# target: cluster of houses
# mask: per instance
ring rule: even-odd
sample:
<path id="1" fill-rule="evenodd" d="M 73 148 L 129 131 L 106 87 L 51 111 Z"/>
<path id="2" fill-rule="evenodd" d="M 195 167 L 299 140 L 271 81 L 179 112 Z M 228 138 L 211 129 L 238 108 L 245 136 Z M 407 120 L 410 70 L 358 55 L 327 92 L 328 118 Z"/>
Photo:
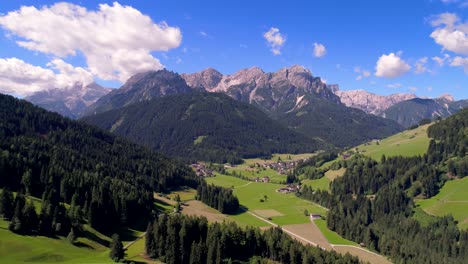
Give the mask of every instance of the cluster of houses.
<path id="1" fill-rule="evenodd" d="M 266 163 L 262 165 L 261 165 L 258 163 L 255 164 L 259 167 L 261 166 L 265 168 L 268 168 L 276 170 L 278 173 L 286 175 L 288 170 L 297 166 L 300 161 L 304 161 L 303 160 L 300 160 L 296 161 L 281 161 L 270 163 Z"/>
<path id="2" fill-rule="evenodd" d="M 288 187 L 284 187 L 277 190 L 277 192 L 284 193 L 294 193 L 299 191 L 301 187 L 298 185 L 290 184 L 288 185 L 286 186 Z"/>
<path id="3" fill-rule="evenodd" d="M 194 163 L 196 164 L 191 164 L 191 166 L 194 170 L 197 176 L 202 177 L 213 177 L 214 175 L 213 170 L 207 168 L 205 163 Z"/>
<path id="4" fill-rule="evenodd" d="M 267 176 L 265 176 L 261 178 L 259 177 L 255 177 L 257 178 L 252 179 L 253 181 L 258 182 L 268 183 L 270 182 L 270 178 Z"/>

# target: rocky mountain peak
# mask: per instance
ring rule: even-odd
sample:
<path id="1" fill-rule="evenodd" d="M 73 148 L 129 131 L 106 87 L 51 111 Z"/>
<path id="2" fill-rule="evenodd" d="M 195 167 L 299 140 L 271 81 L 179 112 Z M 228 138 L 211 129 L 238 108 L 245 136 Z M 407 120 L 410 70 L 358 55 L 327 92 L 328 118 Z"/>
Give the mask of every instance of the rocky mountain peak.
<path id="1" fill-rule="evenodd" d="M 26 97 L 25 99 L 48 110 L 56 112 L 71 118 L 76 118 L 84 112 L 86 108 L 97 101 L 101 97 L 112 91 L 110 88 L 105 88 L 94 82 L 87 85 L 79 83 L 65 89 L 52 89 L 44 91 L 40 91 Z"/>
<path id="2" fill-rule="evenodd" d="M 349 107 L 357 108 L 371 114 L 378 115 L 390 107 L 402 101 L 412 99 L 417 97 L 413 94 L 403 93 L 392 94 L 387 96 L 383 96 L 379 95 L 363 90 L 357 90 L 339 91 L 334 92 L 339 96 L 342 103 Z"/>
<path id="3" fill-rule="evenodd" d="M 439 96 L 439 99 L 442 99 L 449 102 L 453 102 L 454 101 L 454 97 L 452 95 L 448 94 L 441 94 L 443 95 Z"/>
<path id="4" fill-rule="evenodd" d="M 183 74 L 181 75 L 189 86 L 195 89 L 206 90 L 204 89 L 210 90 L 216 87 L 219 83 L 223 77 L 223 74 L 213 68 L 210 67 L 199 72 L 191 74 Z"/>

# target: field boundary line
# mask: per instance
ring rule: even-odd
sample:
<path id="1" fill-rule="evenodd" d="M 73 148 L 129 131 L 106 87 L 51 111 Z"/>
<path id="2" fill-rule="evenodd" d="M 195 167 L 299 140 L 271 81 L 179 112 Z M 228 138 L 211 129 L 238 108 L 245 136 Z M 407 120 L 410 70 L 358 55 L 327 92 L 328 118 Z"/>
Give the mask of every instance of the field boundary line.
<path id="1" fill-rule="evenodd" d="M 127 249 L 132 245 L 142 238 L 146 235 L 146 232 L 145 232 L 139 236 L 134 240 L 130 242 L 122 248 L 125 250 Z"/>
<path id="2" fill-rule="evenodd" d="M 379 254 L 363 248 L 361 247 L 356 246 L 352 245 L 348 245 L 334 244 L 330 244 L 333 248 L 336 247 L 350 247 L 358 249 L 375 255 L 377 256 L 384 257 L 384 256 Z"/>

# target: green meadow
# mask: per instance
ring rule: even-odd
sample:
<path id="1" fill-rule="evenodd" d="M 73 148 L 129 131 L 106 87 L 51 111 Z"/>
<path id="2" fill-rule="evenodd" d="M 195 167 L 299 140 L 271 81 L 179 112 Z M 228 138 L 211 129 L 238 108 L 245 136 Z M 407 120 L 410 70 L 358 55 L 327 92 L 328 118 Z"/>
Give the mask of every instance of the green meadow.
<path id="1" fill-rule="evenodd" d="M 325 220 L 321 219 L 315 219 L 314 222 L 328 241 L 330 244 L 339 245 L 350 245 L 357 246 L 358 244 L 354 242 L 341 237 L 340 235 L 335 232 L 328 229 L 327 225 Z"/>
<path id="2" fill-rule="evenodd" d="M 53 237 L 48 237 L 36 235 L 30 236 L 15 234 L 8 229 L 8 222 L 0 218 L 0 263 L 9 263 L 9 264 L 30 262 L 39 263 L 114 263 L 109 257 L 109 250 L 108 246 L 112 239 L 87 225 L 83 225 L 83 231 L 74 245 L 70 244 L 66 238 L 61 236 Z M 115 230 L 120 236 L 124 245 L 136 239 L 143 232 L 131 229 Z M 42 204 L 41 200 L 35 197 L 28 196 L 26 200 L 32 200 L 36 208 L 36 211 L 39 212 Z M 141 261 L 140 257 L 135 259 L 127 255 L 127 260 Z M 140 250 L 140 248 L 133 248 L 135 244 L 128 248 L 134 252 Z M 142 249 L 140 253 L 145 252 Z"/>
<path id="3" fill-rule="evenodd" d="M 383 154 L 388 157 L 393 156 L 399 156 L 399 155 L 408 157 L 411 156 L 423 155 L 427 151 L 430 140 L 427 135 L 427 128 L 431 125 L 429 124 L 411 130 L 407 130 L 387 138 L 380 140 L 380 142 L 374 141 L 366 143 L 356 147 L 362 154 L 367 156 L 379 162 Z"/>
<path id="4" fill-rule="evenodd" d="M 229 176 L 222 175 L 218 175 L 215 177 L 205 179 L 209 182 L 219 186 L 230 187 L 234 186 L 234 194 L 239 198 L 240 204 L 244 206 L 255 213 L 256 210 L 271 210 L 276 211 L 270 218 L 275 224 L 282 225 L 308 223 L 310 220 L 304 214 L 305 209 L 311 213 L 319 213 L 324 214 L 325 210 L 310 202 L 299 198 L 293 193 L 286 194 L 277 192 L 276 190 L 285 186 L 280 184 L 253 182 L 240 179 Z M 242 219 L 238 218 L 238 220 L 251 220 L 251 218 Z M 248 224 L 252 224 L 249 222 L 245 223 Z"/>
<path id="5" fill-rule="evenodd" d="M 459 222 L 458 226 L 463 229 L 468 229 L 468 177 L 461 179 L 451 180 L 445 183 L 437 195 L 431 198 L 417 201 L 417 204 L 427 213 L 431 215 L 441 216 L 450 214 Z"/>
<path id="6" fill-rule="evenodd" d="M 314 180 L 309 179 L 303 180 L 300 182 L 304 185 L 307 185 L 312 187 L 314 191 L 319 189 L 322 190 L 329 190 L 330 179 L 326 177 L 323 177 L 319 179 L 312 179 Z"/>

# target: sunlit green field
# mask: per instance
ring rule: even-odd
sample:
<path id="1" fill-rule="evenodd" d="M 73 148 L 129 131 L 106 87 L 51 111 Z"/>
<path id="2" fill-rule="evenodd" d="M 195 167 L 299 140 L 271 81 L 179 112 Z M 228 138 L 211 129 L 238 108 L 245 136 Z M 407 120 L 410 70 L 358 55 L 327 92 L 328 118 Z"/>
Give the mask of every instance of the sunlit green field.
<path id="1" fill-rule="evenodd" d="M 374 159 L 379 161 L 383 155 L 388 157 L 393 156 L 412 156 L 423 155 L 427 151 L 429 144 L 430 140 L 427 135 L 427 128 L 431 125 L 429 124 L 411 130 L 407 130 L 382 140 L 377 144 L 377 142 L 369 142 L 368 144 L 364 144 L 357 147 L 360 152 L 361 153 Z"/>
<path id="2" fill-rule="evenodd" d="M 285 185 L 269 183 L 260 183 L 243 180 L 229 176 L 219 175 L 216 177 L 206 179 L 208 183 L 212 183 L 219 186 L 230 187 L 234 186 L 234 194 L 238 197 L 241 204 L 250 210 L 255 212 L 255 210 L 274 210 L 278 212 L 278 216 L 272 216 L 271 221 L 279 225 L 296 224 L 305 223 L 309 222 L 309 218 L 304 216 L 304 211 L 307 210 L 311 213 L 319 213 L 324 214 L 325 210 L 308 201 L 299 198 L 293 193 L 286 194 L 275 191 Z"/>
<path id="3" fill-rule="evenodd" d="M 330 244 L 339 245 L 352 245 L 357 246 L 357 243 L 354 242 L 341 237 L 340 235 L 333 231 L 327 228 L 327 225 L 325 220 L 321 219 L 315 219 L 314 222 L 328 241 Z"/>
<path id="4" fill-rule="evenodd" d="M 302 180 L 302 184 L 305 185 L 311 186 L 313 189 L 314 190 L 319 190 L 317 189 L 324 190 L 329 190 L 329 185 L 331 181 L 326 177 L 323 177 L 319 179 L 315 179 L 311 180 L 311 179 Z"/>
<path id="5" fill-rule="evenodd" d="M 420 200 L 416 203 L 426 212 L 433 215 L 440 216 L 451 214 L 459 223 L 458 226 L 464 229 L 468 229 L 468 177 L 461 179 L 453 180 L 446 182 L 437 195 L 428 199 Z"/>

